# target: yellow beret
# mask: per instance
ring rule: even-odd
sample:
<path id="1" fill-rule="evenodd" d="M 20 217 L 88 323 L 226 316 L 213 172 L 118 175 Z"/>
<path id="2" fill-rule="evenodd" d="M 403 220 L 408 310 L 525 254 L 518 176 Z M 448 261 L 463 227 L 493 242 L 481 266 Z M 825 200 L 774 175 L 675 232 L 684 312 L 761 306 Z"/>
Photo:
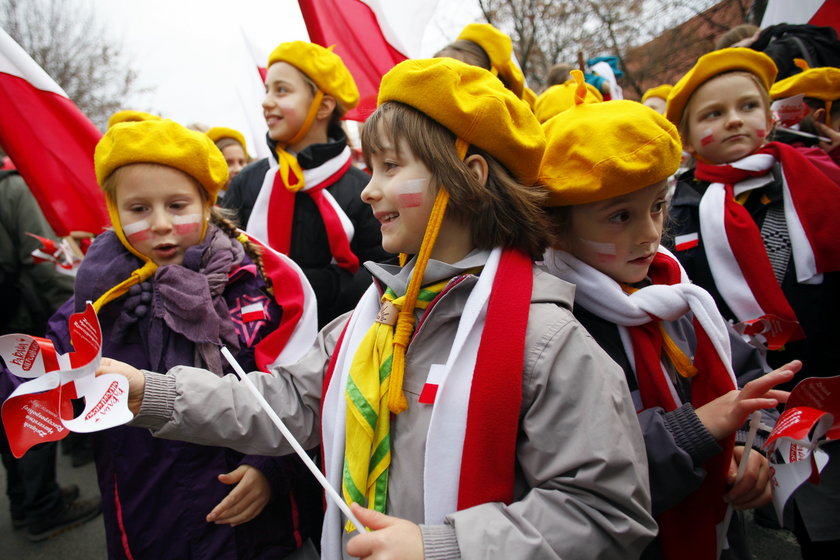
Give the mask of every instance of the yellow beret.
<path id="1" fill-rule="evenodd" d="M 521 70 L 512 59 L 513 48 L 510 37 L 488 23 L 473 23 L 467 25 L 456 39 L 461 40 L 468 40 L 477 44 L 486 52 L 495 71 L 519 98 L 523 98 L 524 84 L 524 76 Z"/>
<path id="2" fill-rule="evenodd" d="M 550 194 L 546 206 L 576 205 L 599 201 L 627 194 L 664 180 L 677 171 L 681 158 L 681 142 L 675 126 L 654 110 L 635 101 L 616 100 L 602 103 L 579 104 L 547 121 L 543 126 L 547 143 L 539 178 L 549 187 Z"/>
<path id="3" fill-rule="evenodd" d="M 524 184 L 533 183 L 537 178 L 545 142 L 539 123 L 526 102 L 519 99 L 488 71 L 450 58 L 407 60 L 400 63 L 383 76 L 379 91 L 378 104 L 393 101 L 406 104 L 423 113 L 469 144 L 474 145 L 493 156 Z"/>
<path id="4" fill-rule="evenodd" d="M 247 154 L 247 151 L 245 139 L 241 132 L 231 128 L 225 127 L 211 127 L 205 134 L 215 143 L 224 138 L 229 138 L 238 142 Z"/>
<path id="5" fill-rule="evenodd" d="M 574 79 L 570 79 L 562 84 L 555 85 L 550 87 L 541 94 L 536 101 L 534 111 L 540 123 L 544 123 L 552 117 L 574 106 L 575 104 L 575 96 L 577 85 Z M 593 85 L 586 84 L 586 96 L 583 103 L 595 103 L 604 101 L 602 95 Z"/>
<path id="6" fill-rule="evenodd" d="M 281 61 L 292 65 L 311 79 L 324 94 L 334 97 L 343 110 L 347 111 L 354 108 L 359 103 L 359 91 L 351 74 L 340 57 L 332 51 L 333 47 L 325 48 L 314 43 L 299 41 L 281 43 L 269 55 L 268 66 Z"/>
<path id="7" fill-rule="evenodd" d="M 786 98 L 801 94 L 806 97 L 830 101 L 840 99 L 840 68 L 830 67 L 819 67 L 808 69 L 777 82 L 770 87 L 770 95 L 772 99 Z"/>
<path id="8" fill-rule="evenodd" d="M 651 97 L 657 97 L 666 100 L 669 94 L 674 87 L 669 84 L 663 84 L 646 90 L 641 99 L 642 103 Z"/>
<path id="9" fill-rule="evenodd" d="M 149 120 L 158 120 L 162 118 L 156 115 L 140 111 L 130 110 L 123 110 L 114 113 L 109 119 L 107 127 L 110 128 L 116 124 L 123 122 L 129 122 Z"/>
<path id="10" fill-rule="evenodd" d="M 674 86 L 667 99 L 666 117 L 673 123 L 678 125 L 686 105 L 691 96 L 697 88 L 710 79 L 722 73 L 739 70 L 749 72 L 756 76 L 768 91 L 775 80 L 778 70 L 772 59 L 765 54 L 748 48 L 738 47 L 717 50 L 700 57 L 696 63 Z"/>
<path id="11" fill-rule="evenodd" d="M 208 136 L 202 133 L 190 130 L 169 119 L 157 119 L 155 120 L 127 121 L 118 123 L 108 129 L 96 146 L 94 160 L 96 177 L 100 185 L 119 167 L 135 163 L 152 163 L 164 165 L 180 170 L 197 180 L 208 193 L 211 204 L 215 202 L 218 193 L 228 180 L 228 168 L 224 158 L 219 150 Z"/>

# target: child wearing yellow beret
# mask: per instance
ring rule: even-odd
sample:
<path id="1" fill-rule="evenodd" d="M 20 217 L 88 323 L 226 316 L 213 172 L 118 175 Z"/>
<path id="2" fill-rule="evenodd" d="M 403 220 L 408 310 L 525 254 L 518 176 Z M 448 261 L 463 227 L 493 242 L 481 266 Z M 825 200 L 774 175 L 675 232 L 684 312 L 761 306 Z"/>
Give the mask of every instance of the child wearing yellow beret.
<path id="1" fill-rule="evenodd" d="M 513 47 L 510 37 L 489 23 L 471 23 L 466 26 L 454 41 L 437 52 L 435 57 L 450 57 L 472 65 L 478 66 L 494 73 L 508 89 L 512 91 L 516 96 L 525 101 L 533 108 L 536 101 L 536 94 L 525 84 L 525 77 L 513 57 Z"/>
<path id="2" fill-rule="evenodd" d="M 271 156 L 249 166 L 232 180 L 221 205 L 235 211 L 238 222 L 246 231 L 292 259 L 303 269 L 317 296 L 319 327 L 353 307 L 370 282 L 370 274 L 360 265 L 368 260 L 383 260 L 387 255 L 382 249 L 378 223 L 359 197 L 369 175 L 353 166 L 346 135 L 340 124 L 341 116 L 358 104 L 359 95 L 355 82 L 340 57 L 329 49 L 310 42 L 294 41 L 279 44 L 269 55 L 265 85 L 266 94 L 262 104 Z"/>
<path id="3" fill-rule="evenodd" d="M 241 170 L 252 160 L 247 151 L 246 142 L 244 137 L 240 131 L 226 127 L 212 127 L 206 133 L 219 149 L 224 157 L 228 167 L 229 176 L 228 180 L 218 195 L 220 199 L 224 197 L 231 180 L 236 177 Z"/>
<path id="4" fill-rule="evenodd" d="M 538 204 L 546 192 L 535 186 L 545 141 L 531 109 L 489 72 L 450 58 L 403 61 L 382 78 L 378 107 L 363 129 L 362 146 L 373 177 L 361 195 L 381 224 L 384 248 L 401 254 L 401 264 L 367 264 L 376 280 L 353 311 L 324 328 L 312 350 L 298 363 L 268 376 L 249 374 L 290 430 L 306 444 L 322 442 L 326 478 L 343 493 L 358 519 L 373 531 L 354 536 L 337 506 L 329 502 L 322 537 L 322 558 L 370 557 L 429 558 L 635 558 L 653 535 L 643 443 L 623 374 L 575 320 L 571 312 L 573 287 L 536 268 L 531 260 L 545 249 L 547 224 Z M 189 368 L 174 368 L 165 377 L 112 363 L 105 368 L 129 376 L 136 423 L 166 437 L 201 439 L 238 448 L 288 453 L 290 448 L 239 383 L 209 378 Z"/>
<path id="5" fill-rule="evenodd" d="M 739 509 L 755 507 L 771 500 L 768 462 L 759 452 L 748 455 L 747 476 L 737 483 L 734 478 L 745 448 L 735 444 L 735 433 L 753 410 L 774 406 L 787 397 L 785 392 L 771 390 L 775 384 L 789 380 L 800 364 L 796 362 L 763 377 L 760 361 L 753 350 L 726 324 L 709 293 L 690 282 L 674 256 L 660 245 L 665 220 L 668 180 L 681 161 L 681 144 L 675 127 L 657 112 L 636 102 L 622 100 L 590 105 L 579 104 L 544 124 L 547 144 L 540 177 L 553 190 L 548 202 L 556 237 L 555 246 L 547 251 L 543 262 L 550 272 L 576 285 L 574 314 L 595 339 L 623 369 L 633 395 L 649 461 L 653 512 L 659 524 L 659 536 L 643 557 L 717 559 L 719 545 L 715 527 L 725 519 L 727 502 Z M 730 546 L 735 558 L 751 558 L 736 539 L 738 523 L 731 531 Z"/>
<path id="6" fill-rule="evenodd" d="M 93 300 L 103 333 L 103 354 L 144 369 L 165 370 L 178 364 L 203 368 L 204 375 L 221 378 L 226 370 L 220 348 L 226 346 L 251 368 L 264 370 L 277 361 L 293 361 L 309 347 L 316 333 L 313 296 L 303 274 L 291 261 L 247 239 L 213 204 L 229 173 L 222 154 L 205 134 L 192 131 L 172 121 L 149 116 L 121 114 L 96 146 L 94 162 L 97 179 L 103 189 L 113 228 L 94 240 L 77 274 L 74 297 L 50 320 L 51 336 L 60 352 L 72 351 L 67 318 Z M 282 557 L 298 549 L 305 522 L 316 531 L 321 515 L 319 487 L 299 459 L 246 455 L 224 448 L 157 440 L 144 430 L 123 426 L 93 433 L 109 558 L 201 559 Z"/>
<path id="7" fill-rule="evenodd" d="M 807 112 L 798 124 L 798 130 L 819 137 L 827 138 L 827 141 L 816 139 L 810 141 L 800 135 L 776 134 L 777 139 L 796 146 L 817 146 L 826 152 L 833 165 L 820 164 L 820 160 L 813 156 L 813 150 L 808 152 L 821 170 L 840 184 L 840 128 L 840 68 L 829 67 L 809 68 L 803 59 L 795 59 L 803 67 L 803 71 L 775 83 L 770 87 L 770 96 L 773 101 L 784 100 L 798 95 L 802 96 L 803 109 Z"/>
<path id="8" fill-rule="evenodd" d="M 663 84 L 649 89 L 645 91 L 641 99 L 641 103 L 653 109 L 661 114 L 665 114 L 666 102 L 668 95 L 672 89 L 672 86 L 668 84 Z"/>
<path id="9" fill-rule="evenodd" d="M 766 353 L 767 364 L 776 368 L 796 358 L 804 365 L 787 388 L 805 377 L 833 375 L 836 371 L 835 349 L 840 332 L 833 309 L 840 309 L 840 200 L 839 186 L 793 147 L 775 142 L 765 142 L 772 126 L 768 91 L 776 76 L 776 66 L 767 55 L 747 48 L 728 48 L 704 55 L 677 83 L 668 98 L 666 117 L 679 128 L 685 148 L 697 159 L 696 168 L 680 176 L 671 205 L 675 253 L 691 279 L 711 293 L 724 316 Z M 804 552 L 813 544 L 833 555 L 840 544 L 840 460 L 824 469 L 819 487 L 807 482 L 797 491 L 788 523 L 793 528 L 793 517 L 804 521 L 796 532 Z"/>

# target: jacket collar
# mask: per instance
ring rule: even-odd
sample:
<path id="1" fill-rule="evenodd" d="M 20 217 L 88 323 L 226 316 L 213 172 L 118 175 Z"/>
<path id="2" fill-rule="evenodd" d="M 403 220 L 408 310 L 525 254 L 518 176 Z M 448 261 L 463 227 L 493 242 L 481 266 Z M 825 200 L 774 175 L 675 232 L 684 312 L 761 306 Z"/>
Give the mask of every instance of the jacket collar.
<path id="1" fill-rule="evenodd" d="M 312 169 L 337 156 L 342 152 L 347 144 L 347 137 L 341 126 L 333 125 L 328 129 L 328 141 L 324 143 L 311 144 L 296 154 L 299 163 L 303 169 Z M 266 142 L 270 149 L 271 156 L 277 161 L 277 143 L 269 137 L 266 132 Z"/>

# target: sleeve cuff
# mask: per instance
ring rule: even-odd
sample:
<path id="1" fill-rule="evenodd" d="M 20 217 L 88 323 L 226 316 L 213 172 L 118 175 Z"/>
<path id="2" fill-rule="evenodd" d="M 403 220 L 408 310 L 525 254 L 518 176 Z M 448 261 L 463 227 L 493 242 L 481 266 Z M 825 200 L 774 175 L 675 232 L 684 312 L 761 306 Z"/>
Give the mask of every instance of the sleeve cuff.
<path id="1" fill-rule="evenodd" d="M 424 558 L 427 560 L 456 560 L 461 558 L 455 529 L 449 525 L 422 525 L 421 523 L 420 528 L 422 536 L 424 549 Z"/>
<path id="2" fill-rule="evenodd" d="M 692 405 L 688 403 L 664 415 L 665 426 L 672 435 L 677 445 L 691 456 L 696 466 L 700 465 L 715 455 L 721 452 L 722 448 L 703 424 L 697 415 Z"/>
<path id="3" fill-rule="evenodd" d="M 175 377 L 144 371 L 145 385 L 143 401 L 139 412 L 130 423 L 132 426 L 148 428 L 154 430 L 162 428 L 168 421 L 172 419 L 176 394 Z"/>

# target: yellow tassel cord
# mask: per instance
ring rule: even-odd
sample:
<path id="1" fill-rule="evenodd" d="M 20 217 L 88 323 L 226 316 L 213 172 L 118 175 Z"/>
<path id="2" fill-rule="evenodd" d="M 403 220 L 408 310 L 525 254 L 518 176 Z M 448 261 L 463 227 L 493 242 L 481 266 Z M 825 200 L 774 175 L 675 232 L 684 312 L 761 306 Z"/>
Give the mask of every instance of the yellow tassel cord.
<path id="1" fill-rule="evenodd" d="M 421 246 L 405 296 L 405 302 L 399 314 L 394 335 L 394 348 L 389 390 L 389 408 L 392 413 L 399 414 L 407 408 L 407 402 L 402 388 L 404 375 L 405 352 L 413 332 L 415 323 L 414 310 L 426 267 L 438 235 L 449 198 L 449 194 L 442 185 L 438 191 L 429 219 Z M 455 144 L 456 152 L 462 161 L 465 157 L 469 144 L 458 137 Z M 407 255 L 401 254 L 399 259 L 402 265 L 407 259 Z"/>
<path id="2" fill-rule="evenodd" d="M 670 360 L 679 374 L 684 378 L 693 378 L 698 372 L 697 368 L 693 366 L 690 358 L 685 354 L 668 334 L 662 322 L 657 320 L 657 326 L 661 334 L 663 346 L 663 350 Z M 626 293 L 631 294 L 639 289 L 623 285 L 622 288 Z"/>

